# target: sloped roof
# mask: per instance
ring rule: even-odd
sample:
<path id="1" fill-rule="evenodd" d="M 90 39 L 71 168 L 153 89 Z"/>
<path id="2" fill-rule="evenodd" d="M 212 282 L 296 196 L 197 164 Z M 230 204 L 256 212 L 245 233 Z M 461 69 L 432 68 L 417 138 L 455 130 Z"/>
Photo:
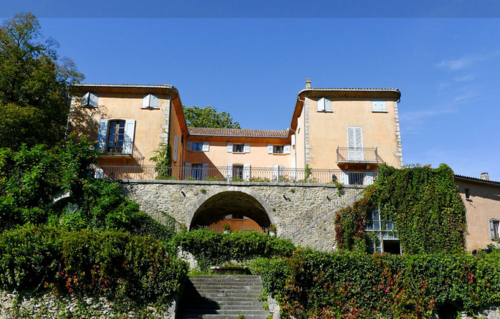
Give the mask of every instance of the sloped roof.
<path id="1" fill-rule="evenodd" d="M 263 130 L 241 129 L 233 129 L 213 128 L 209 128 L 189 127 L 189 134 L 192 135 L 222 136 L 239 137 L 270 137 L 287 138 L 289 134 L 289 130 Z"/>
<path id="2" fill-rule="evenodd" d="M 462 175 L 455 174 L 455 179 L 466 181 L 481 183 L 490 185 L 499 186 L 500 186 L 500 181 L 486 180 L 479 178 Z"/>

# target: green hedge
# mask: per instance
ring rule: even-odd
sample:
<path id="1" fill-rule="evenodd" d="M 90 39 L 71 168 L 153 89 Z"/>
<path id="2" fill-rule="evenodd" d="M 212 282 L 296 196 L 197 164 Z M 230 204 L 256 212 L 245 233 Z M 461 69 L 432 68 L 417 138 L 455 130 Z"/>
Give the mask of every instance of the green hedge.
<path id="1" fill-rule="evenodd" d="M 119 304 L 141 304 L 145 302 L 152 302 L 162 304 L 168 303 L 179 290 L 187 275 L 188 267 L 186 263 L 168 255 L 162 243 L 150 237 L 133 236 L 127 233 L 107 232 L 100 233 L 87 231 L 81 232 L 66 232 L 50 227 L 25 226 L 27 227 L 0 234 L 0 288 L 6 290 L 33 290 L 40 291 L 44 288 L 49 289 L 56 293 L 71 293 L 103 296 L 113 300 Z"/>
<path id="2" fill-rule="evenodd" d="M 455 318 L 458 310 L 472 312 L 476 309 L 500 303 L 500 254 L 496 253 L 480 257 L 464 254 L 452 255 L 444 254 L 399 256 L 383 254 L 371 255 L 356 253 L 325 253 L 309 250 L 296 251 L 292 258 L 276 259 L 257 259 L 250 265 L 253 272 L 262 276 L 265 289 L 271 295 L 275 296 L 282 306 L 284 318 L 292 315 L 296 318 L 337 318 L 341 317 L 358 318 L 386 317 L 391 318 L 428 318 L 437 312 Z"/>
<path id="3" fill-rule="evenodd" d="M 224 234 L 210 230 L 194 230 L 189 232 L 183 232 L 175 236 L 172 241 L 172 246 L 177 247 L 194 255 L 200 269 L 205 270 L 210 266 L 220 265 L 231 260 L 242 261 L 257 257 L 290 256 L 295 248 L 290 240 L 273 237 L 257 232 L 233 232 L 229 234 Z"/>

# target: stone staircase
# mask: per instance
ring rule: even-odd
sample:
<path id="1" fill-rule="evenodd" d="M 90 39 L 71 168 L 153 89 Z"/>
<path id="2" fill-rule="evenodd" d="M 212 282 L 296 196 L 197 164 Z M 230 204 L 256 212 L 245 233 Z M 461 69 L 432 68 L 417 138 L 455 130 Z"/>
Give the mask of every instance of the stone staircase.
<path id="1" fill-rule="evenodd" d="M 179 306 L 176 318 L 180 319 L 199 318 L 222 319 L 236 319 L 239 314 L 243 314 L 245 319 L 265 319 L 270 313 L 263 309 L 264 302 L 257 301 L 263 287 L 260 276 L 194 276 L 189 278 L 185 288 L 184 294 L 179 302 Z"/>

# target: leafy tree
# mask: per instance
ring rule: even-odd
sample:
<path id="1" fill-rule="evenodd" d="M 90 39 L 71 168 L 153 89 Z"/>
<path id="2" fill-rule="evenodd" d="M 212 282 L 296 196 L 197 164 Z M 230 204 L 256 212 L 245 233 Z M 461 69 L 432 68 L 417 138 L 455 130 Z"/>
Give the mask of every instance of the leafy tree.
<path id="1" fill-rule="evenodd" d="M 187 107 L 183 106 L 184 114 L 189 126 L 194 127 L 222 128 L 230 128 L 239 129 L 241 128 L 239 123 L 233 120 L 229 113 L 224 112 L 218 113 L 215 107 L 209 106 L 203 108 L 199 108 L 196 106 L 191 107 Z"/>
<path id="2" fill-rule="evenodd" d="M 18 150 L 24 142 L 28 147 L 37 144 L 45 144 L 51 146 L 62 140 L 66 132 L 70 101 L 69 86 L 84 79 L 82 74 L 78 72 L 74 62 L 68 58 L 59 58 L 57 53 L 58 43 L 54 40 L 49 38 L 42 42 L 41 28 L 37 19 L 32 13 L 17 14 L 11 19 L 6 21 L 0 28 L 0 147 L 8 147 Z"/>

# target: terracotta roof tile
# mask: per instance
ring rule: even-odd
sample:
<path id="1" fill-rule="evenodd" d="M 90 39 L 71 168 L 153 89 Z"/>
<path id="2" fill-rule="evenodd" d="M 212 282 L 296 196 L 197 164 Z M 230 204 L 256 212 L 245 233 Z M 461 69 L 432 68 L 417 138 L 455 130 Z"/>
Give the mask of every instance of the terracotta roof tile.
<path id="1" fill-rule="evenodd" d="M 251 137 L 276 137 L 287 138 L 289 130 L 262 130 L 240 129 L 234 129 L 212 128 L 188 127 L 190 135 L 199 135 L 222 136 L 228 136 Z"/>

